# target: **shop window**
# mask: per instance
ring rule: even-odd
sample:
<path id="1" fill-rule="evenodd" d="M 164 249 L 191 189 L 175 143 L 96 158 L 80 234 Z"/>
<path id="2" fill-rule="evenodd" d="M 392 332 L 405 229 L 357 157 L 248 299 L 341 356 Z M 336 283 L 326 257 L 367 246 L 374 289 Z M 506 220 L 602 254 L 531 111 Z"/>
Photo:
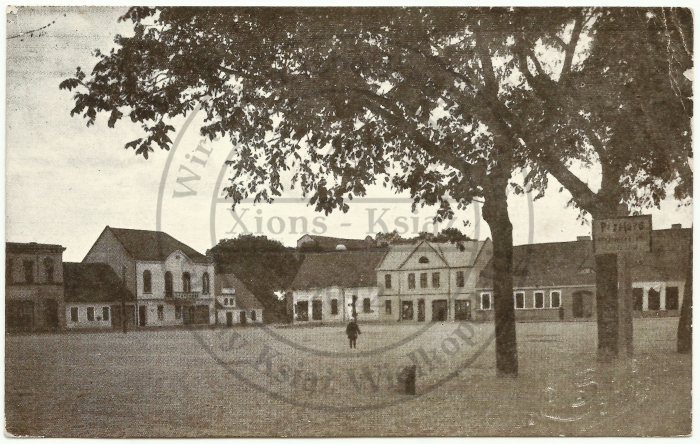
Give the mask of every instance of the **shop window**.
<path id="1" fill-rule="evenodd" d="M 78 322 L 78 307 L 71 307 L 70 312 L 70 316 L 71 322 Z"/>
<path id="2" fill-rule="evenodd" d="M 436 272 L 432 273 L 432 284 L 433 288 L 439 288 L 440 286 L 440 274 L 439 272 Z"/>
<path id="3" fill-rule="evenodd" d="M 679 310 L 679 287 L 666 287 L 666 310 Z"/>
<path id="4" fill-rule="evenodd" d="M 534 308 L 538 308 L 539 309 L 544 308 L 544 292 L 535 292 L 534 295 Z"/>
<path id="5" fill-rule="evenodd" d="M 464 287 L 465 285 L 464 272 L 462 271 L 457 271 L 456 276 L 456 283 L 457 287 Z"/>
<path id="6" fill-rule="evenodd" d="M 491 294 L 489 293 L 482 293 L 480 299 L 480 306 L 481 310 L 489 310 L 492 308 L 491 299 Z"/>
<path id="7" fill-rule="evenodd" d="M 95 312 L 94 307 L 88 307 L 87 310 L 87 321 L 94 321 L 95 319 Z"/>
<path id="8" fill-rule="evenodd" d="M 387 289 L 391 289 L 392 287 L 392 278 L 390 274 L 386 274 L 384 277 L 385 281 L 385 288 Z"/>
<path id="9" fill-rule="evenodd" d="M 392 313 L 392 301 L 390 300 L 386 300 L 385 303 L 385 314 L 387 315 L 391 315 Z"/>
<path id="10" fill-rule="evenodd" d="M 524 308 L 525 293 L 523 292 L 515 292 L 515 308 L 518 309 L 524 309 L 525 307 Z"/>
<path id="11" fill-rule="evenodd" d="M 103 307 L 102 312 L 102 319 L 105 321 L 109 321 L 110 319 L 110 311 L 109 307 Z"/>
<path id="12" fill-rule="evenodd" d="M 408 276 L 408 288 L 411 289 L 415 289 L 416 287 L 416 283 L 415 274 L 413 273 L 409 273 Z"/>
<path id="13" fill-rule="evenodd" d="M 561 292 L 559 291 L 551 291 L 550 294 L 550 308 L 559 308 L 561 305 Z"/>
<path id="14" fill-rule="evenodd" d="M 336 299 L 332 299 L 331 302 L 331 315 L 338 315 L 338 300 Z"/>
<path id="15" fill-rule="evenodd" d="M 370 298 L 364 298 L 363 301 L 363 313 L 370 313 L 371 311 L 371 305 Z"/>

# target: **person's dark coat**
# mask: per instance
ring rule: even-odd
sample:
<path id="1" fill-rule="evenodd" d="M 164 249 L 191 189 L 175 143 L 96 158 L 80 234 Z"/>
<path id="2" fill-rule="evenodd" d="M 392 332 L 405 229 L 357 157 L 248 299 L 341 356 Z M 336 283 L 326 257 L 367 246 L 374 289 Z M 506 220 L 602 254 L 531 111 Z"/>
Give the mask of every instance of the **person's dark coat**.
<path id="1" fill-rule="evenodd" d="M 359 326 L 356 322 L 352 321 L 348 324 L 348 325 L 346 329 L 346 333 L 349 339 L 356 339 L 359 334 L 361 334 L 361 332 Z"/>

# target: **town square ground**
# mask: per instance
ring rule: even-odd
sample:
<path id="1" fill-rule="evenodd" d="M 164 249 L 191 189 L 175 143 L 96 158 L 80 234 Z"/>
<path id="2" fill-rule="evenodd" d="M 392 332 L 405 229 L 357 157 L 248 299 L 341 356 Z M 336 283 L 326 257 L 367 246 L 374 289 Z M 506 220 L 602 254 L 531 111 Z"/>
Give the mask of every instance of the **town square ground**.
<path id="1" fill-rule="evenodd" d="M 270 326 L 185 330 L 158 330 L 6 336 L 5 385 L 6 431 L 14 435 L 58 437 L 100 437 L 305 436 L 484 436 L 497 435 L 556 436 L 627 435 L 644 436 L 689 434 L 691 430 L 691 356 L 675 353 L 675 338 L 678 318 L 639 318 L 634 321 L 635 357 L 610 364 L 596 363 L 596 322 L 555 322 L 519 323 L 517 327 L 520 374 L 516 379 L 496 378 L 492 323 L 362 324 L 357 349 L 349 349 L 343 326 Z M 416 395 L 404 394 L 403 368 L 417 363 Z"/>

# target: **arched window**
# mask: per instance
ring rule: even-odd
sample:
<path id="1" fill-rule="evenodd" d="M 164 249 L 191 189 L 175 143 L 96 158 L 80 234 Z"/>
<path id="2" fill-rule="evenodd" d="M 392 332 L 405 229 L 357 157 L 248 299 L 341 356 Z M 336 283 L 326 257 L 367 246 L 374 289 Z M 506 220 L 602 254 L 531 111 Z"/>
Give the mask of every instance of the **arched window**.
<path id="1" fill-rule="evenodd" d="M 209 274 L 205 272 L 202 277 L 202 293 L 205 294 L 209 294 L 210 292 L 210 283 Z"/>
<path id="2" fill-rule="evenodd" d="M 423 256 L 419 258 L 419 263 L 423 264 L 428 263 L 429 263 L 429 259 L 427 257 Z"/>
<path id="3" fill-rule="evenodd" d="M 173 289 L 173 277 L 171 272 L 167 271 L 165 274 L 165 293 L 166 297 L 172 297 Z"/>
<path id="4" fill-rule="evenodd" d="M 151 273 L 148 269 L 143 272 L 143 292 L 146 293 L 151 293 L 152 289 L 152 286 Z"/>
<path id="5" fill-rule="evenodd" d="M 182 291 L 185 292 L 190 292 L 191 290 L 191 278 L 189 273 L 185 271 L 182 275 Z"/>

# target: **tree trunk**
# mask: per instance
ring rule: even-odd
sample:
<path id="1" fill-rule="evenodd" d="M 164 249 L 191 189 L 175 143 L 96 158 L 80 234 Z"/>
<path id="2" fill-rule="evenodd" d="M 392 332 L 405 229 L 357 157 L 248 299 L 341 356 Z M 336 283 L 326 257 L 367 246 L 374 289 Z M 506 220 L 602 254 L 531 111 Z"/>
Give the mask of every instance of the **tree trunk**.
<path id="1" fill-rule="evenodd" d="M 677 353 L 689 354 L 692 353 L 692 286 L 693 262 L 692 229 L 691 234 L 688 262 L 686 266 L 686 273 L 683 299 L 679 321 L 677 336 Z"/>
<path id="2" fill-rule="evenodd" d="M 496 364 L 498 376 L 518 376 L 518 362 L 514 305 L 512 266 L 513 247 L 512 228 L 508 213 L 506 189 L 508 179 L 497 181 L 498 183 L 487 186 L 486 197 L 482 212 L 484 219 L 489 225 L 493 239 L 493 285 L 496 343 Z"/>

